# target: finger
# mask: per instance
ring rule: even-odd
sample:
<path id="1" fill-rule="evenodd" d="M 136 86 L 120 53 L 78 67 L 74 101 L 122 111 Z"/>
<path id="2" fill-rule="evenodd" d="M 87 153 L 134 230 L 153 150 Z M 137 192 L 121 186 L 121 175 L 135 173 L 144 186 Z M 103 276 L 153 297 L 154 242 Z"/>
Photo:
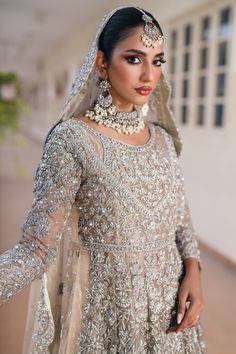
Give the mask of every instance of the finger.
<path id="1" fill-rule="evenodd" d="M 199 311 L 198 314 L 194 315 L 189 321 L 188 325 L 186 326 L 190 327 L 194 324 L 198 323 L 200 319 L 200 317 L 198 317 Z"/>
<path id="2" fill-rule="evenodd" d="M 197 318 L 196 316 L 198 315 L 201 310 L 201 307 L 199 307 L 199 304 L 195 302 L 191 302 L 189 309 L 186 311 L 185 316 L 182 322 L 181 323 L 178 327 L 176 331 L 176 333 L 180 333 L 179 332 L 184 330 L 185 328 L 190 327 L 193 322 L 194 324 Z"/>
<path id="3" fill-rule="evenodd" d="M 192 322 L 191 321 L 188 327 L 191 327 L 196 326 L 199 322 L 199 318 L 195 318 Z"/>
<path id="4" fill-rule="evenodd" d="M 167 334 L 172 332 L 176 332 L 176 331 L 178 327 L 178 325 L 175 325 L 171 327 L 166 331 Z"/>
<path id="5" fill-rule="evenodd" d="M 180 324 L 182 320 L 185 315 L 186 307 L 187 297 L 187 293 L 182 293 L 180 292 L 179 296 L 179 300 L 177 314 L 177 324 Z"/>
<path id="6" fill-rule="evenodd" d="M 198 317 L 201 312 L 203 309 L 203 304 L 200 302 L 195 302 L 193 307 L 189 313 L 189 319 L 190 323 L 195 322 L 197 320 L 198 322 L 199 318 Z"/>
<path id="7" fill-rule="evenodd" d="M 183 330 L 183 329 L 182 327 L 179 326 L 181 325 L 175 325 L 171 327 L 166 331 L 166 334 L 173 332 L 176 332 L 177 333 Z M 198 324 L 200 318 L 197 317 L 197 315 L 191 319 L 187 326 L 187 327 L 184 328 L 185 330 L 185 328 L 190 327 L 192 327 Z M 178 328 L 181 328 L 182 328 L 182 329 L 177 331 Z"/>
<path id="8" fill-rule="evenodd" d="M 191 327 L 196 326 L 199 322 L 199 318 L 195 318 L 195 319 L 191 321 L 188 327 Z"/>
<path id="9" fill-rule="evenodd" d="M 177 325 L 175 325 L 169 328 L 165 333 L 176 332 L 177 329 L 182 319 L 182 313 L 184 317 L 184 315 L 187 308 L 188 310 L 190 303 L 190 301 L 185 301 L 185 303 L 184 307 L 181 307 L 182 302 L 181 301 L 182 298 L 183 303 L 186 296 L 184 298 L 184 296 L 180 294 L 179 299 L 180 299 L 177 314 Z M 184 310 L 181 309 L 185 308 L 184 309 Z M 180 316 L 181 314 L 181 318 Z"/>
<path id="10" fill-rule="evenodd" d="M 166 332 L 167 334 L 171 332 L 176 332 L 176 331 L 179 326 L 178 324 L 174 325 L 172 327 L 168 328 L 168 330 Z M 186 310 L 187 309 L 188 309 L 190 305 L 190 301 L 186 301 L 185 306 L 185 312 Z"/>

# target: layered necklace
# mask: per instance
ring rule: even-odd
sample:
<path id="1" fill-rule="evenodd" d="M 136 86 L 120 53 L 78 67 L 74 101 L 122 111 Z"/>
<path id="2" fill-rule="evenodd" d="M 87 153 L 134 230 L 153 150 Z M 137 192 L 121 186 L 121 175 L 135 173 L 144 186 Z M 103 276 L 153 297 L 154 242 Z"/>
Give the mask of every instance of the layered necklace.
<path id="1" fill-rule="evenodd" d="M 124 112 L 118 111 L 117 107 L 112 103 L 112 97 L 109 92 L 110 85 L 106 79 L 105 79 L 100 82 L 99 86 L 103 92 L 99 95 L 93 107 L 85 111 L 85 116 L 96 122 L 100 125 L 104 125 L 112 128 L 116 130 L 117 132 L 127 134 L 131 134 L 140 132 L 145 126 L 144 120 L 145 112 L 146 114 L 149 106 L 145 105 L 141 108 L 136 108 L 131 112 Z"/>

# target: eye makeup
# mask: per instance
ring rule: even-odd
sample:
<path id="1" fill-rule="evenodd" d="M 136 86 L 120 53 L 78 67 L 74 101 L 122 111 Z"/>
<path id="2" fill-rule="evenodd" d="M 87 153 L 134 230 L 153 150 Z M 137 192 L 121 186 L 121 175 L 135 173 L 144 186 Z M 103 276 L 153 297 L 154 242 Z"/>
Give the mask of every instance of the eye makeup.
<path id="1" fill-rule="evenodd" d="M 139 56 L 135 55 L 132 55 L 128 56 L 124 56 L 124 59 L 130 64 L 136 65 L 137 64 L 141 63 L 141 60 Z M 154 65 L 159 66 L 162 64 L 164 64 L 166 61 L 163 57 L 161 58 L 156 57 L 153 61 Z M 161 64 L 156 64 L 154 63 L 158 62 Z"/>

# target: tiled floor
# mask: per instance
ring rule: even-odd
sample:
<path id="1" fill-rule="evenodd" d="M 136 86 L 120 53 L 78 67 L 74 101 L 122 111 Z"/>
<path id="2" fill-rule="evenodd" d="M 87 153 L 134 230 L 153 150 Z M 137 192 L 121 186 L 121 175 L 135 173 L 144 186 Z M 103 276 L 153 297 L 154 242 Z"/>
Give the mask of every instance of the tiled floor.
<path id="1" fill-rule="evenodd" d="M 32 184 L 36 166 L 41 154 L 41 145 L 31 142 L 27 145 L 13 149 L 9 149 L 9 144 L 4 144 L 0 143 L 0 196 L 1 200 L 0 205 L 0 225 L 1 229 L 0 248 L 1 252 L 16 242 L 20 235 L 20 226 L 31 204 L 32 198 Z M 236 274 L 213 258 L 202 251 L 203 269 L 202 275 L 205 303 L 205 309 L 201 317 L 201 321 L 204 329 L 208 350 L 208 354 L 236 354 Z M 26 289 L 0 308 L 0 354 L 21 354 L 21 348 L 24 331 L 24 324 L 26 316 L 28 290 Z"/>

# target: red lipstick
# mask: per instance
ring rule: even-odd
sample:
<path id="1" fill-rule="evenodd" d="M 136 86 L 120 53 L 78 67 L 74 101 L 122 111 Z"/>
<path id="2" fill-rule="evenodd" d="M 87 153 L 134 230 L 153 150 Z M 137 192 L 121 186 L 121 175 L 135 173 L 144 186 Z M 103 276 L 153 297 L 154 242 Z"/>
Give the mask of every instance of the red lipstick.
<path id="1" fill-rule="evenodd" d="M 151 93 L 152 89 L 150 86 L 143 86 L 135 89 L 139 94 L 144 95 L 149 95 Z"/>

